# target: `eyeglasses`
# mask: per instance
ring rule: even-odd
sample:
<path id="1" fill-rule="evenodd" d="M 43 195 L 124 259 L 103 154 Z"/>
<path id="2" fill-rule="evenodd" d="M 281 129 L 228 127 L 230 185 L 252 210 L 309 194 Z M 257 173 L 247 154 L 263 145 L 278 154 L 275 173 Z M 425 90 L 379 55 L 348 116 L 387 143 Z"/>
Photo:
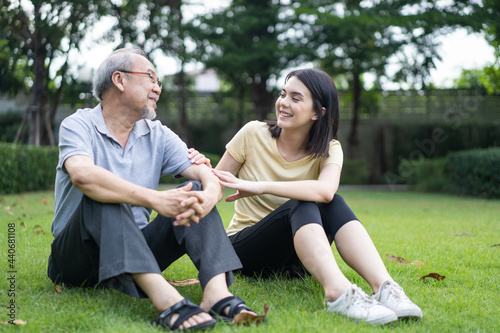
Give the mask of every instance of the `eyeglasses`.
<path id="1" fill-rule="evenodd" d="M 152 84 L 157 84 L 160 89 L 162 89 L 162 82 L 158 79 L 154 77 L 151 73 L 147 72 L 128 71 L 124 70 L 118 70 L 121 72 L 129 74 L 147 75 L 150 79 Z"/>

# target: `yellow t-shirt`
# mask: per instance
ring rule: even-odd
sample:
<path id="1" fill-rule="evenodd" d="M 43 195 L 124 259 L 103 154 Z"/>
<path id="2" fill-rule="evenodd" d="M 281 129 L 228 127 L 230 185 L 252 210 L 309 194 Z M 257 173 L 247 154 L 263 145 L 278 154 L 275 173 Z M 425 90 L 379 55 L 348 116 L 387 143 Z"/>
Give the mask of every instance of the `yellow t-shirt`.
<path id="1" fill-rule="evenodd" d="M 324 165 L 331 163 L 335 163 L 342 167 L 343 161 L 343 154 L 340 142 L 336 140 L 330 141 L 329 158 L 312 158 L 308 156 L 296 161 L 288 162 L 280 155 L 276 143 L 276 139 L 272 138 L 269 127 L 265 122 L 251 121 L 242 128 L 226 146 L 226 149 L 235 160 L 243 165 L 239 172 L 239 179 L 253 181 L 284 181 L 313 180 L 318 179 L 320 172 Z M 290 199 L 268 194 L 239 198 L 235 203 L 235 213 L 227 230 L 227 235 L 232 235 L 258 222 Z"/>

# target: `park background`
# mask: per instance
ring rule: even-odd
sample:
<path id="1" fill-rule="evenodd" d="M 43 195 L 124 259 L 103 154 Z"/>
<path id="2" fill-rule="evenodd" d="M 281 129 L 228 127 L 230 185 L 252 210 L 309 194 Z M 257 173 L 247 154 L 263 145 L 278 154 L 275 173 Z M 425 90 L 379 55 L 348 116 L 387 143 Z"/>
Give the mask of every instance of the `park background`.
<path id="1" fill-rule="evenodd" d="M 340 191 L 360 215 L 382 254 L 422 261 L 428 266 L 409 268 L 383 258 L 424 312 L 423 324 L 397 324 L 393 331 L 498 331 L 498 275 L 500 172 L 500 3 L 495 0 L 390 1 L 262 0 L 202 1 L 169 0 L 57 1 L 2 0 L 0 11 L 0 237 L 7 240 L 8 223 L 16 223 L 19 264 L 24 266 L 19 285 L 19 318 L 27 320 L 27 331 L 95 331 L 150 330 L 146 322 L 139 323 L 139 328 L 124 315 L 136 319 L 152 315 L 144 303 L 126 300 L 113 292 L 68 290 L 56 295 L 44 273 L 51 237 L 50 232 L 59 122 L 77 109 L 96 105 L 97 101 L 90 95 L 92 71 L 115 48 L 137 45 L 145 50 L 157 68 L 165 87 L 158 104 L 158 119 L 173 129 L 182 139 L 211 158 L 214 166 L 230 138 L 249 120 L 274 119 L 274 102 L 288 70 L 301 67 L 321 68 L 331 74 L 339 90 L 341 117 L 339 136 L 345 155 Z M 272 281 L 264 295 L 275 305 L 283 298 L 279 291 L 296 296 L 283 304 L 284 311 L 274 308 L 275 322 L 266 327 L 272 330 L 377 330 L 325 315 L 317 296 L 309 295 L 319 287 L 312 280 L 304 284 Z M 485 60 L 474 67 L 455 68 L 451 78 L 437 79 L 433 73 L 452 56 L 440 47 L 459 32 L 463 38 L 460 42 L 467 44 L 472 36 L 487 45 Z M 261 280 L 240 280 L 235 288 L 261 306 L 259 295 Z M 175 267 L 174 279 L 192 278 L 195 273 L 190 265 L 182 263 Z M 422 284 L 417 278 L 434 270 L 447 276 L 446 280 Z M 349 192 L 348 185 L 359 185 L 376 190 Z M 227 224 L 232 207 L 219 206 Z M 169 184 L 181 181 L 165 176 L 161 182 Z M 282 318 L 289 316 L 297 318 L 293 325 Z M 188 292 L 196 300 L 197 286 Z M 7 292 L 1 284 L 2 303 Z M 314 312 L 310 319 L 307 311 L 311 304 Z M 105 301 L 95 303 L 95 293 Z M 64 305 L 81 310 L 64 310 Z M 434 293 L 438 298 L 425 297 Z"/>

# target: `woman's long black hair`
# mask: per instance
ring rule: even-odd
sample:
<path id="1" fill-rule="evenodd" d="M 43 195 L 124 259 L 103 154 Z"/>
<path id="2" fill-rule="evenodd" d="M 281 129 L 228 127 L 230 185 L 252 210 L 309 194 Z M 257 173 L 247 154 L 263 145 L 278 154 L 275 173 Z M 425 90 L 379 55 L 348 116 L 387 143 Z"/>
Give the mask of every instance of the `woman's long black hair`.
<path id="1" fill-rule="evenodd" d="M 339 125 L 339 110 L 337 90 L 335 85 L 331 77 L 323 71 L 315 69 L 301 69 L 290 72 L 285 79 L 285 83 L 292 77 L 296 77 L 307 87 L 311 94 L 313 101 L 313 107 L 319 118 L 314 123 L 309 133 L 309 138 L 305 148 L 306 152 L 314 158 L 325 157 L 329 157 L 329 142 L 333 139 L 337 139 L 337 133 Z M 278 126 L 276 121 L 268 121 L 269 129 L 273 138 L 278 138 L 281 133 L 281 128 Z M 323 108 L 326 109 L 323 115 Z"/>

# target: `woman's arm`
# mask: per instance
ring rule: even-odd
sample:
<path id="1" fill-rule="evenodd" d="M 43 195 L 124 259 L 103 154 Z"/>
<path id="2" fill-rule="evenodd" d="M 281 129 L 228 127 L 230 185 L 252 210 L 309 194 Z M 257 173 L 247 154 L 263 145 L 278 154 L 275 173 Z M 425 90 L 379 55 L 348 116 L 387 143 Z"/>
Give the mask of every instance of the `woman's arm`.
<path id="1" fill-rule="evenodd" d="M 258 181 L 258 182 L 242 180 L 234 176 L 239 170 L 242 165 L 238 162 L 226 151 L 216 168 L 213 172 L 219 177 L 221 185 L 230 188 L 238 190 L 236 194 L 229 196 L 225 201 L 233 201 L 243 197 L 262 194 L 270 194 L 293 199 L 318 202 L 330 202 L 338 189 L 340 177 L 341 169 L 337 164 L 331 163 L 324 166 L 320 173 L 318 180 L 282 181 Z"/>

